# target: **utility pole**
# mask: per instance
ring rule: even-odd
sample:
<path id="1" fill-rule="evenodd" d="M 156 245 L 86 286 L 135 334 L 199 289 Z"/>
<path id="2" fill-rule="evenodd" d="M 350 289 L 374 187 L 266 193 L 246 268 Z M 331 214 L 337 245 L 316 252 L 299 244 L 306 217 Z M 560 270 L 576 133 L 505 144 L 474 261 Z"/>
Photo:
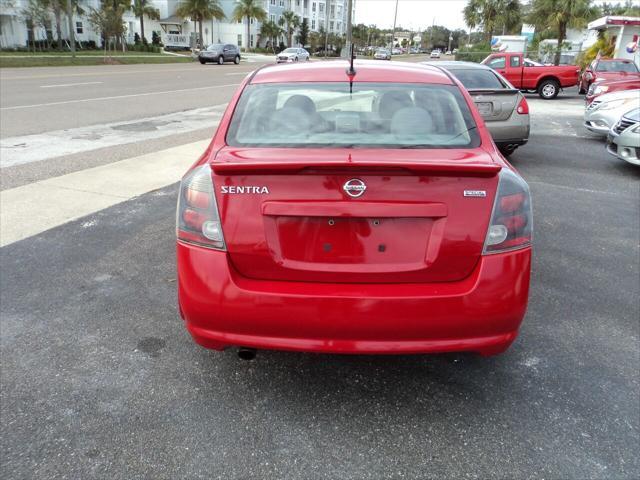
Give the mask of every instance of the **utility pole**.
<path id="1" fill-rule="evenodd" d="M 67 10 L 68 26 L 70 42 L 70 47 L 72 55 L 75 59 L 76 50 L 75 45 L 75 31 L 73 23 L 72 8 L 71 0 L 66 1 Z"/>
<path id="2" fill-rule="evenodd" d="M 398 1 L 400 0 L 396 0 L 395 10 L 393 28 L 391 42 L 391 52 L 393 51 L 395 39 L 396 24 L 398 7 Z"/>
<path id="3" fill-rule="evenodd" d="M 347 20 L 346 39 L 346 43 L 345 45 L 346 49 L 347 57 L 351 57 L 352 33 L 352 20 L 353 4 L 354 0 L 347 0 Z"/>

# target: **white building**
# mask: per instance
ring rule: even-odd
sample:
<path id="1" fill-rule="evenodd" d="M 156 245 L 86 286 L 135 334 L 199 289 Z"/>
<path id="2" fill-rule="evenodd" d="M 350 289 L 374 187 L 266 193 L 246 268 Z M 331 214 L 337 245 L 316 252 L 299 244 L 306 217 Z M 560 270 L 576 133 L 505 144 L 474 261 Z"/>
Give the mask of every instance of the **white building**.
<path id="1" fill-rule="evenodd" d="M 593 21 L 588 24 L 589 36 L 582 47 L 587 48 L 597 41 L 598 31 L 606 31 L 610 40 L 614 43 L 614 48 L 613 57 L 632 59 L 640 68 L 640 48 L 636 48 L 635 52 L 627 52 L 627 45 L 638 42 L 640 37 L 640 17 L 614 16 L 605 16 Z"/>
<path id="2" fill-rule="evenodd" d="M 269 20 L 279 22 L 282 15 L 286 10 L 292 10 L 302 19 L 306 18 L 311 32 L 322 28 L 330 33 L 342 35 L 346 32 L 347 0 L 263 0 L 263 6 Z M 0 48 L 11 48 L 26 47 L 29 39 L 46 40 L 48 31 L 50 38 L 56 40 L 56 29 L 53 13 L 46 28 L 38 27 L 30 32 L 24 10 L 28 4 L 27 0 L 0 0 Z M 196 23 L 188 19 L 179 18 L 175 13 L 180 1 L 172 0 L 150 0 L 150 4 L 160 11 L 160 20 L 151 20 L 145 17 L 145 36 L 150 43 L 154 31 L 161 35 L 164 44 L 170 47 L 189 47 L 195 41 Z M 238 0 L 219 0 L 226 17 L 223 21 L 207 20 L 203 21 L 203 43 L 231 43 L 246 47 L 246 22 L 232 22 L 231 18 Z M 75 40 L 79 42 L 93 41 L 98 45 L 102 44 L 100 35 L 93 31 L 87 17 L 91 10 L 99 8 L 100 0 L 79 0 L 81 8 L 85 11 L 85 15 L 75 15 L 73 20 Z M 140 21 L 129 11 L 122 17 L 126 27 L 126 42 L 132 43 L 136 33 L 140 36 Z M 251 20 L 249 45 L 254 48 L 259 40 L 260 23 Z M 67 17 L 63 15 L 61 27 L 63 40 L 69 38 Z"/>

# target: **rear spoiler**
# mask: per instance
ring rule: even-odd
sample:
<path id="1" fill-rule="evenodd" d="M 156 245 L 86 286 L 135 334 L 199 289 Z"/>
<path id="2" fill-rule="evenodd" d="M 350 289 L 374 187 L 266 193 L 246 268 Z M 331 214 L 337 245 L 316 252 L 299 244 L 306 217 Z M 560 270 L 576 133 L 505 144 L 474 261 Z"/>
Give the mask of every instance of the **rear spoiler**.
<path id="1" fill-rule="evenodd" d="M 345 172 L 354 172 L 362 173 L 362 170 L 374 170 L 423 173 L 435 173 L 447 175 L 463 174 L 473 176 L 493 176 L 501 170 L 501 166 L 497 164 L 471 163 L 463 163 L 463 161 L 423 162 L 413 162 L 351 161 L 312 161 L 303 162 L 271 161 L 214 162 L 210 165 L 216 174 L 230 175 L 241 174 L 266 174 L 309 173 L 316 171 L 332 171 L 339 170 Z"/>

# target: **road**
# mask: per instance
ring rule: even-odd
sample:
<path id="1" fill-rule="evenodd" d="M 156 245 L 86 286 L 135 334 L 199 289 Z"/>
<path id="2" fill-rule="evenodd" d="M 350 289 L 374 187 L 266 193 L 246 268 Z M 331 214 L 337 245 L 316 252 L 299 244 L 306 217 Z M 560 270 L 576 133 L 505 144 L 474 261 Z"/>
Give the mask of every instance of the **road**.
<path id="1" fill-rule="evenodd" d="M 535 250 L 530 305 L 519 339 L 505 355 L 489 359 L 463 355 L 372 357 L 260 352 L 254 362 L 241 362 L 233 351 L 213 353 L 193 344 L 176 312 L 174 234 L 176 184 L 154 189 L 0 248 L 1 380 L 1 466 L 4 478 L 401 478 L 599 478 L 634 479 L 640 477 L 638 406 L 640 402 L 639 298 L 640 176 L 638 169 L 607 156 L 601 140 L 588 136 L 581 127 L 581 98 L 570 90 L 551 103 L 529 96 L 532 119 L 532 139 L 511 158 L 532 188 L 535 223 Z M 193 140 L 188 133 L 3 168 L 3 193 L 34 185 L 32 178 L 48 179 L 96 167 L 92 160 L 68 158 L 95 156 L 108 167 L 149 147 L 153 152 Z M 205 81 L 195 70 L 188 83 L 184 78 L 153 84 L 159 91 L 202 86 Z M 147 102 L 138 117 L 109 117 L 108 122 L 158 115 L 157 105 L 172 95 L 163 95 Z M 233 70 L 211 68 L 211 82 L 225 83 L 224 74 Z M 192 99 L 186 109 L 224 102 L 223 91 L 203 105 Z M 98 116 L 102 103 L 88 103 Z M 36 107 L 31 113 L 45 115 L 47 107 Z M 34 97 L 32 103 L 45 103 L 46 97 Z"/>

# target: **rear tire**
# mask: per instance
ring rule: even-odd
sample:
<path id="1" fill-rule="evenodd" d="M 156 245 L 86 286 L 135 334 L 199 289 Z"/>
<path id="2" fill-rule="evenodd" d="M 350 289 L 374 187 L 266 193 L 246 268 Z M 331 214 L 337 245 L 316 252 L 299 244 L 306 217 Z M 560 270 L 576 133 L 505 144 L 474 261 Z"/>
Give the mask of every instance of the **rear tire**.
<path id="1" fill-rule="evenodd" d="M 506 146 L 502 147 L 498 147 L 499 151 L 501 152 L 503 156 L 507 157 L 514 153 L 514 152 L 517 148 L 517 146 Z"/>
<path id="2" fill-rule="evenodd" d="M 224 58 L 222 55 L 218 57 L 217 62 L 219 65 L 223 65 L 224 63 Z"/>
<path id="3" fill-rule="evenodd" d="M 549 100 L 556 98 L 559 92 L 560 87 L 557 81 L 552 79 L 542 80 L 537 90 L 539 95 L 542 99 Z"/>
<path id="4" fill-rule="evenodd" d="M 240 57 L 238 54 L 234 59 L 234 64 L 238 65 L 240 62 Z"/>

